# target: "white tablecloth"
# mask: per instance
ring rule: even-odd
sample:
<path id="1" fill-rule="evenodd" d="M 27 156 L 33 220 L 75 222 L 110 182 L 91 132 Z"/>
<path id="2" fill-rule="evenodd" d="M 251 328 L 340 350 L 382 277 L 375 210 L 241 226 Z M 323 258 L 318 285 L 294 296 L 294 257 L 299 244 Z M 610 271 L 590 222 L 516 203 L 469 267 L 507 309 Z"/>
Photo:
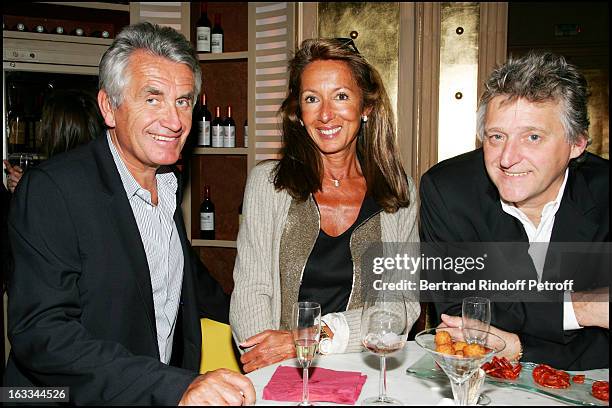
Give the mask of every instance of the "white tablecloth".
<path id="1" fill-rule="evenodd" d="M 448 381 L 443 382 L 435 380 L 422 379 L 406 374 L 406 369 L 427 353 L 411 340 L 403 350 L 387 358 L 387 395 L 397 398 L 407 405 L 452 405 L 452 392 Z M 359 371 L 369 376 L 355 405 L 360 405 L 363 399 L 378 395 L 379 373 L 379 357 L 367 352 L 321 356 L 317 356 L 313 365 L 331 369 L 347 371 Z M 492 401 L 491 405 L 551 405 L 555 406 L 569 405 L 560 401 L 544 396 L 513 388 L 502 388 L 491 384 L 485 383 L 482 390 Z M 263 390 L 279 364 L 297 366 L 296 359 L 291 359 L 257 370 L 247 375 L 253 382 L 257 395 L 257 405 L 287 405 L 292 403 L 262 400 Z M 609 370 L 605 369 L 586 371 L 587 377 L 599 380 L 609 380 Z M 325 403 L 317 403 L 317 405 L 336 405 Z"/>

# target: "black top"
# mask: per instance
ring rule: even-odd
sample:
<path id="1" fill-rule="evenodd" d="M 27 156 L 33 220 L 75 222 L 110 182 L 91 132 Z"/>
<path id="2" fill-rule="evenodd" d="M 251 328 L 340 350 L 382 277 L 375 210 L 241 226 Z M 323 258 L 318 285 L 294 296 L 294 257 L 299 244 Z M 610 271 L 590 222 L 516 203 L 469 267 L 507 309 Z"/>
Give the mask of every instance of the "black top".
<path id="1" fill-rule="evenodd" d="M 350 249 L 350 238 L 353 232 L 362 222 L 378 212 L 381 208 L 371 196 L 366 196 L 363 201 L 357 219 L 347 230 L 337 237 L 331 237 L 321 229 L 317 239 L 305 266 L 299 293 L 299 301 L 312 301 L 320 304 L 322 316 L 329 313 L 346 311 L 353 283 L 353 264 Z"/>

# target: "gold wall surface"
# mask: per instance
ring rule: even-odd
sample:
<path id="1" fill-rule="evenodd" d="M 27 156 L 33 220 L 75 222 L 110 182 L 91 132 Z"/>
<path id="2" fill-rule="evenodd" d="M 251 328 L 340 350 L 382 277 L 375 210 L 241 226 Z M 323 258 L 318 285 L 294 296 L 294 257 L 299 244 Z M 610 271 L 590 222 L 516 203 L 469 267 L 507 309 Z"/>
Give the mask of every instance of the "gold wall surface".
<path id="1" fill-rule="evenodd" d="M 596 154 L 609 160 L 609 71 L 606 69 L 583 69 L 581 71 L 587 80 L 589 93 L 588 108 L 590 124 L 589 129 L 589 135 L 592 143 L 586 148 L 590 152 Z"/>
<path id="2" fill-rule="evenodd" d="M 355 42 L 360 53 L 379 71 L 389 96 L 393 110 L 397 115 L 398 73 L 399 41 L 399 2 L 331 2 L 327 3 L 318 2 L 318 28 L 320 37 L 349 37 L 352 31 L 357 31 L 359 35 Z"/>
<path id="3" fill-rule="evenodd" d="M 440 49 L 439 117 L 438 130 L 438 162 L 443 160 L 474 149 L 476 134 L 476 111 L 477 103 L 480 14 L 480 4 L 473 2 L 441 2 Z"/>

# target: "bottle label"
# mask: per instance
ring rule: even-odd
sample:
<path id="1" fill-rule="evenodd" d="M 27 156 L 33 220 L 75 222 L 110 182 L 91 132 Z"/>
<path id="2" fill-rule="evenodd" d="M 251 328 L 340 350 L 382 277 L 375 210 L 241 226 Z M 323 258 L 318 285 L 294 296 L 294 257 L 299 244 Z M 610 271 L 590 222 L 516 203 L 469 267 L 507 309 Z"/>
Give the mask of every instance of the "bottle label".
<path id="1" fill-rule="evenodd" d="M 212 147 L 224 147 L 224 126 L 218 125 L 216 125 L 212 127 Z"/>
<path id="2" fill-rule="evenodd" d="M 209 146 L 211 145 L 210 134 L 211 136 L 210 129 L 210 121 L 209 121 L 201 120 L 203 121 L 198 121 L 198 139 L 197 144 L 200 146 Z"/>
<path id="3" fill-rule="evenodd" d="M 212 53 L 222 53 L 223 51 L 223 34 L 212 34 L 211 39 L 212 37 L 211 45 L 211 49 Z"/>
<path id="4" fill-rule="evenodd" d="M 200 230 L 203 231 L 214 231 L 214 213 L 200 213 Z"/>
<path id="5" fill-rule="evenodd" d="M 244 147 L 248 147 L 248 125 L 246 126 L 244 126 Z"/>
<path id="6" fill-rule="evenodd" d="M 211 27 L 197 27 L 197 32 L 196 36 L 197 36 L 196 46 L 198 52 L 211 52 Z"/>
<path id="7" fill-rule="evenodd" d="M 224 138 L 223 147 L 235 147 L 235 126 L 227 125 L 229 126 L 225 126 Z"/>

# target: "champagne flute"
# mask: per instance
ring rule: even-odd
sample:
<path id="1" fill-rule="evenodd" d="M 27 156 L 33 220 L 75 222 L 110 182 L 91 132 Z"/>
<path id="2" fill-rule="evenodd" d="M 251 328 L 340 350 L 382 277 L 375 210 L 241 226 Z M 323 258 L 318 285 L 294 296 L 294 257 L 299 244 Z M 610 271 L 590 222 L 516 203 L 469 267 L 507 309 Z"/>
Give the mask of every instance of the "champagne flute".
<path id="1" fill-rule="evenodd" d="M 491 316 L 491 308 L 490 299 L 482 297 L 468 297 L 463 299 L 462 306 L 462 330 L 465 342 L 469 344 L 476 343 L 482 345 L 486 344 L 487 336 L 489 331 Z M 478 389 L 483 385 L 484 380 L 476 371 L 469 380 L 462 385 L 469 388 L 466 392 L 478 393 Z M 491 401 L 489 397 L 480 393 L 475 399 L 478 405 L 488 405 Z"/>
<path id="2" fill-rule="evenodd" d="M 320 337 L 321 323 L 321 308 L 320 304 L 313 302 L 297 302 L 293 304 L 292 314 L 291 329 L 296 349 L 297 360 L 303 369 L 303 389 L 302 400 L 297 406 L 309 406 L 313 405 L 309 401 L 309 392 L 308 388 L 309 368 L 316 354 Z"/>
<path id="3" fill-rule="evenodd" d="M 379 397 L 371 397 L 364 400 L 362 405 L 405 405 L 400 401 L 386 395 L 386 356 L 402 349 L 406 343 L 408 331 L 406 306 L 403 296 L 397 294 L 381 293 L 376 298 L 365 302 L 362 310 L 361 335 L 363 345 L 371 352 L 380 356 Z"/>
<path id="4" fill-rule="evenodd" d="M 491 317 L 491 306 L 490 299 L 481 297 L 468 297 L 463 299 L 462 306 L 462 330 L 465 341 L 469 344 L 476 343 L 483 346 L 485 344 L 490 325 Z"/>

